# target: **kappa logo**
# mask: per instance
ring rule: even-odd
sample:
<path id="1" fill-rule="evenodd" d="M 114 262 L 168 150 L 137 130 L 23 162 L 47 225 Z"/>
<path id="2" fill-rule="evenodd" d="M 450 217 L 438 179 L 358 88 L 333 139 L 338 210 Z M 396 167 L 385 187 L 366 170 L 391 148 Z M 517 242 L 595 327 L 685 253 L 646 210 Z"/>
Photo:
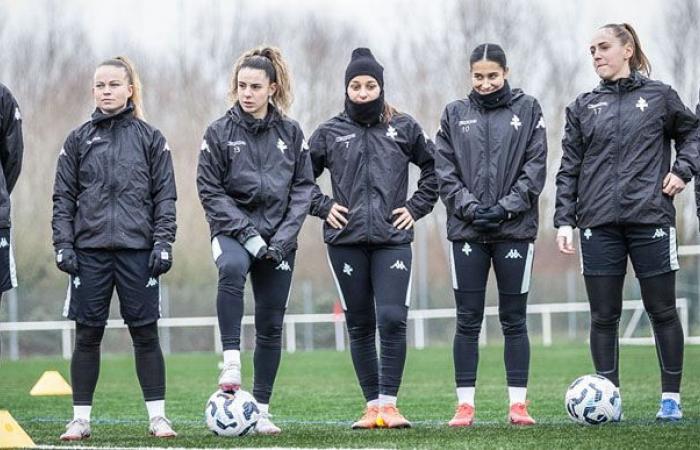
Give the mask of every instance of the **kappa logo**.
<path id="1" fill-rule="evenodd" d="M 81 282 L 80 277 L 76 276 L 73 280 L 73 284 L 75 289 L 78 289 L 81 284 Z"/>
<path id="2" fill-rule="evenodd" d="M 18 107 L 16 107 L 15 110 L 14 114 L 14 118 L 16 121 L 20 121 L 22 118 L 20 111 Z"/>
<path id="3" fill-rule="evenodd" d="M 203 140 L 201 144 L 200 151 L 206 151 L 211 153 L 210 149 L 206 140 Z"/>
<path id="4" fill-rule="evenodd" d="M 291 272 L 291 267 L 287 260 L 283 260 L 279 265 L 275 267 L 275 270 L 278 270 Z"/>
<path id="5" fill-rule="evenodd" d="M 227 144 L 228 147 L 234 147 L 233 152 L 236 153 L 240 153 L 241 149 L 242 146 L 246 146 L 247 145 L 245 141 L 239 140 L 237 141 L 228 141 Z"/>
<path id="6" fill-rule="evenodd" d="M 545 117 L 541 116 L 536 126 L 536 129 L 543 128 L 541 129 L 545 129 L 546 127 L 545 123 L 544 118 Z"/>
<path id="7" fill-rule="evenodd" d="M 396 261 L 392 266 L 391 264 L 390 269 L 401 270 L 408 271 L 403 261 L 401 260 L 396 260 Z"/>
<path id="8" fill-rule="evenodd" d="M 396 138 L 398 134 L 396 130 L 393 126 L 389 125 L 386 135 L 388 137 L 394 140 L 396 140 Z"/>
<path id="9" fill-rule="evenodd" d="M 595 115 L 598 115 L 601 111 L 603 107 L 608 106 L 608 102 L 598 102 L 600 103 L 591 104 L 587 106 L 588 109 L 593 110 Z"/>
<path id="10" fill-rule="evenodd" d="M 303 138 L 301 148 L 302 152 L 308 150 L 310 148 L 306 140 L 304 139 Z"/>
<path id="11" fill-rule="evenodd" d="M 463 246 L 461 251 L 467 256 L 472 252 L 472 248 L 471 248 L 470 244 L 465 242 L 464 246 Z"/>
<path id="12" fill-rule="evenodd" d="M 59 153 L 59 157 L 62 156 L 67 156 L 67 154 L 65 150 L 65 148 L 61 148 Z"/>
<path id="13" fill-rule="evenodd" d="M 590 240 L 590 239 L 592 236 L 592 232 L 590 228 L 586 228 L 583 234 L 586 240 Z"/>
<path id="14" fill-rule="evenodd" d="M 87 145 L 91 145 L 96 142 L 101 140 L 102 138 L 100 136 L 96 136 L 91 139 L 91 140 L 89 139 L 86 141 Z"/>
<path id="15" fill-rule="evenodd" d="M 510 249 L 510 251 L 506 254 L 505 258 L 508 259 L 521 259 L 523 258 L 521 254 L 519 253 L 517 249 Z"/>
<path id="16" fill-rule="evenodd" d="M 158 280 L 155 278 L 154 277 L 150 277 L 145 287 L 154 287 L 158 285 Z"/>
<path id="17" fill-rule="evenodd" d="M 167 152 L 171 151 L 171 150 L 167 141 L 166 141 L 165 145 L 163 149 L 163 152 Z"/>
<path id="18" fill-rule="evenodd" d="M 288 148 L 286 144 L 280 139 L 278 139 L 276 146 L 284 155 L 285 150 Z"/>
<path id="19" fill-rule="evenodd" d="M 653 236 L 651 237 L 654 238 L 662 238 L 668 235 L 667 234 L 662 228 L 657 228 L 655 231 Z"/>
<path id="20" fill-rule="evenodd" d="M 0 239 L 0 248 L 5 248 L 9 246 L 9 244 L 7 240 L 3 237 L 4 238 Z"/>
<path id="21" fill-rule="evenodd" d="M 352 273 L 354 269 L 348 263 L 344 263 L 343 272 L 345 274 L 348 276 L 352 276 Z"/>
<path id="22" fill-rule="evenodd" d="M 473 125 L 477 123 L 477 119 L 471 119 L 469 120 L 461 120 L 458 122 L 458 126 L 462 127 L 461 128 L 462 133 L 468 133 L 470 130 L 470 125 Z"/>
<path id="23" fill-rule="evenodd" d="M 640 111 L 644 112 L 645 108 L 649 107 L 648 106 L 648 104 L 644 98 L 640 96 L 638 100 L 634 106 L 640 109 Z"/>
<path id="24" fill-rule="evenodd" d="M 512 119 L 510 123 L 511 127 L 512 125 L 516 131 L 518 131 L 520 126 L 522 126 L 522 123 L 517 115 L 514 114 Z"/>

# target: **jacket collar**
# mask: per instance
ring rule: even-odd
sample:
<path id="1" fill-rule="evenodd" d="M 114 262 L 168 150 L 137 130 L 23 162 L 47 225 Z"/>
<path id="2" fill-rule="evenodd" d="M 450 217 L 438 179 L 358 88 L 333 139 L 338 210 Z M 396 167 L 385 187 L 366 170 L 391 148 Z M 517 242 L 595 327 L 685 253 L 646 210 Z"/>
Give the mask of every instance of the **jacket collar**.
<path id="1" fill-rule="evenodd" d="M 594 89 L 594 92 L 601 93 L 608 93 L 629 92 L 642 86 L 648 82 L 648 78 L 637 71 L 632 71 L 629 77 L 611 81 L 601 80 L 600 84 Z"/>
<path id="2" fill-rule="evenodd" d="M 273 127 L 281 118 L 280 114 L 272 104 L 268 104 L 268 113 L 263 119 L 256 119 L 248 113 L 242 110 L 239 103 L 236 103 L 227 113 L 237 125 L 254 134 L 259 134 Z"/>
<path id="3" fill-rule="evenodd" d="M 132 102 L 129 101 L 126 107 L 122 110 L 113 114 L 105 114 L 98 108 L 96 108 L 91 117 L 92 124 L 96 126 L 107 126 L 111 127 L 116 126 L 126 126 L 134 116 L 134 108 Z"/>

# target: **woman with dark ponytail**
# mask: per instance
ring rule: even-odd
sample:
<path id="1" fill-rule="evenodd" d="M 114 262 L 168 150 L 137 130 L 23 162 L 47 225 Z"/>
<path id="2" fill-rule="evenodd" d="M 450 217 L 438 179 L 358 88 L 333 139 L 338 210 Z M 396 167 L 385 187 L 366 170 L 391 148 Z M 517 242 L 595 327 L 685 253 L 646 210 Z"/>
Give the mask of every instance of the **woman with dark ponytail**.
<path id="1" fill-rule="evenodd" d="M 410 299 L 413 228 L 414 222 L 429 213 L 437 199 L 437 182 L 434 171 L 433 145 L 416 121 L 407 114 L 399 113 L 385 101 L 383 68 L 367 48 L 354 49 L 345 73 L 345 110 L 319 126 L 310 139 L 311 155 L 315 177 L 319 177 L 326 168 L 330 173 L 333 197 L 325 195 L 316 186 L 310 213 L 324 220 L 324 239 L 327 245 L 329 263 L 338 288 L 347 324 L 353 364 L 366 401 L 366 408 L 362 417 L 352 425 L 353 430 L 379 427 L 405 428 L 411 425 L 400 413 L 396 406 L 406 355 L 406 325 Z M 409 162 L 417 165 L 421 170 L 417 191 L 407 200 Z M 378 360 L 374 337 L 379 327 L 380 355 Z"/>
<path id="2" fill-rule="evenodd" d="M 554 223 L 558 230 L 556 241 L 560 251 L 568 255 L 574 255 L 573 228 L 579 227 L 583 272 L 591 313 L 590 347 L 596 372 L 608 378 L 619 388 L 618 330 L 622 307 L 622 295 L 628 257 L 631 261 L 640 284 L 642 299 L 653 328 L 661 376 L 661 405 L 655 418 L 665 421 L 681 420 L 680 391 L 683 361 L 684 336 L 676 309 L 675 272 L 679 269 L 676 238 L 674 196 L 682 191 L 696 172 L 698 161 L 698 120 L 670 86 L 648 78 L 651 68 L 634 29 L 629 24 L 608 24 L 596 31 L 590 45 L 593 67 L 601 81 L 592 91 L 581 94 L 567 107 L 562 159 L 556 181 L 557 187 Z M 675 141 L 675 162 L 671 150 L 671 140 Z"/>
<path id="3" fill-rule="evenodd" d="M 197 183 L 200 198 L 211 232 L 213 258 L 219 272 L 218 293 L 216 303 L 223 350 L 224 366 L 217 383 L 223 391 L 238 390 L 241 385 L 240 338 L 245 284 L 249 273 L 251 278 L 255 304 L 256 344 L 254 354 L 254 374 L 253 393 L 262 414 L 255 431 L 260 434 L 277 434 L 282 431 L 270 420 L 269 403 L 281 356 L 282 331 L 284 315 L 289 301 L 299 231 L 308 212 L 313 184 L 309 154 L 300 125 L 285 115 L 292 102 L 291 80 L 287 65 L 278 49 L 271 47 L 260 47 L 245 52 L 234 65 L 229 96 L 234 106 L 206 129 L 199 157 Z"/>
<path id="4" fill-rule="evenodd" d="M 133 341 L 137 373 L 150 420 L 149 431 L 155 437 L 176 437 L 165 414 L 165 367 L 158 336 L 157 320 L 160 316 L 160 276 L 170 270 L 176 229 L 175 214 L 176 189 L 170 148 L 161 132 L 145 121 L 141 104 L 141 84 L 133 64 L 126 57 L 117 57 L 100 63 L 95 72 L 93 90 L 96 108 L 90 120 L 71 132 L 59 153 L 53 195 L 53 240 L 58 268 L 71 276 L 63 315 L 76 322 L 75 347 L 71 362 L 74 418 L 61 436 L 62 440 L 81 440 L 91 436 L 90 422 L 92 402 L 100 368 L 100 347 L 109 313 L 110 300 L 115 286 L 119 297 L 120 310 Z"/>
<path id="5" fill-rule="evenodd" d="M 526 309 L 538 224 L 538 199 L 545 183 L 547 143 L 544 118 L 537 100 L 518 89 L 511 89 L 507 80 L 509 71 L 503 49 L 495 44 L 484 43 L 475 48 L 470 56 L 471 92 L 467 97 L 448 104 L 443 114 L 436 140 L 436 164 L 441 197 L 448 211 L 447 226 L 454 293 L 457 307 L 457 326 L 454 342 L 454 358 L 458 405 L 450 426 L 459 427 L 472 425 L 475 415 L 474 403 L 478 356 L 478 345 L 485 305 L 485 291 L 490 268 L 493 263 L 499 290 L 499 316 L 505 340 L 504 355 L 510 405 L 509 422 L 518 425 L 531 425 L 535 423 L 527 409 L 526 394 L 529 370 L 529 343 L 526 325 Z"/>

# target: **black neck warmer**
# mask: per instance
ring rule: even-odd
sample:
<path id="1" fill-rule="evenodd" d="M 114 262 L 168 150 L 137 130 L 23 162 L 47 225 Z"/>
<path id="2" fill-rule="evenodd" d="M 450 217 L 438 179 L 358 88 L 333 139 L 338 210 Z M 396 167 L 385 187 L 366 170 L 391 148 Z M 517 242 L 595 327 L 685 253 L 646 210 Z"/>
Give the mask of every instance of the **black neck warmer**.
<path id="1" fill-rule="evenodd" d="M 382 91 L 377 99 L 364 103 L 353 103 L 346 94 L 345 99 L 345 111 L 350 118 L 354 121 L 364 125 L 371 126 L 380 122 L 383 114 L 384 106 L 384 93 Z"/>
<path id="2" fill-rule="evenodd" d="M 474 90 L 469 94 L 469 98 L 485 109 L 493 109 L 507 105 L 510 101 L 512 97 L 512 93 L 507 79 L 499 90 L 483 95 Z"/>

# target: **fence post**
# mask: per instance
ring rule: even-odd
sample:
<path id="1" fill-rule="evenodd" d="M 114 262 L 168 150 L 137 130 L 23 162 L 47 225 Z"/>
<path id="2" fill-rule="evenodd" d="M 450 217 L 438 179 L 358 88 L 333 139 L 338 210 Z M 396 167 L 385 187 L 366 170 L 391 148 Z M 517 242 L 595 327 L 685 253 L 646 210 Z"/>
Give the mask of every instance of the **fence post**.
<path id="1" fill-rule="evenodd" d="M 223 347 L 221 341 L 221 337 L 219 328 L 218 323 L 214 323 L 213 327 L 214 333 L 214 339 L 215 353 L 220 354 L 224 353 L 223 352 Z M 241 324 L 241 332 L 243 328 L 243 324 Z M 243 342 L 241 338 L 241 343 Z"/>
<path id="2" fill-rule="evenodd" d="M 70 327 L 66 326 L 66 327 L 62 329 L 62 355 L 64 360 L 70 360 L 72 355 L 71 331 Z"/>
<path id="3" fill-rule="evenodd" d="M 483 347 L 483 346 L 487 345 L 487 317 L 485 314 L 482 323 L 481 332 L 479 336 L 479 345 Z"/>
<path id="4" fill-rule="evenodd" d="M 550 311 L 542 311 L 542 320 L 543 346 L 552 346 L 552 332 L 551 315 Z"/>
<path id="5" fill-rule="evenodd" d="M 307 280 L 302 284 L 303 303 L 304 313 L 309 314 L 313 313 L 313 286 L 311 282 Z M 307 323 L 303 325 L 304 329 L 304 350 L 307 351 L 313 350 L 313 323 Z"/>
<path id="6" fill-rule="evenodd" d="M 424 327 L 425 321 L 423 317 L 415 317 L 414 320 L 414 325 L 415 349 L 425 349 L 425 332 Z"/>
<path id="7" fill-rule="evenodd" d="M 295 322 L 291 320 L 288 320 L 285 325 L 287 350 L 288 353 L 294 353 L 296 350 L 296 331 Z"/>
<path id="8" fill-rule="evenodd" d="M 9 291 L 7 295 L 8 297 L 8 306 L 9 322 L 18 322 L 18 306 L 17 289 L 15 288 Z M 11 330 L 9 336 L 9 359 L 15 361 L 19 359 L 18 330 Z"/>
<path id="9" fill-rule="evenodd" d="M 169 291 L 167 286 L 161 278 L 160 283 L 161 295 L 160 299 L 161 317 L 170 317 L 170 312 Z M 171 352 L 171 332 L 170 327 L 160 327 L 160 339 L 162 350 L 165 355 L 169 355 Z"/>

